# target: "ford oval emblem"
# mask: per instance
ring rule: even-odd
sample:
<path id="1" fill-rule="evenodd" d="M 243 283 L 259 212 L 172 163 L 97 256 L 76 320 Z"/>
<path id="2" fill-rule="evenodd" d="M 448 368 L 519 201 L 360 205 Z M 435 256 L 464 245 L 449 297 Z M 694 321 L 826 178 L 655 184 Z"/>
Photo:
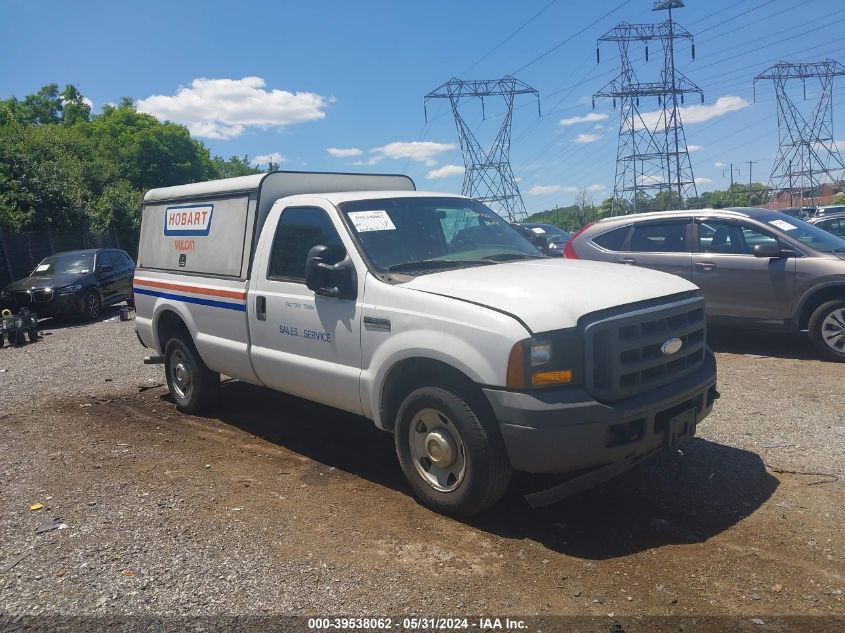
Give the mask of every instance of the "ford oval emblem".
<path id="1" fill-rule="evenodd" d="M 663 343 L 661 346 L 661 352 L 665 355 L 671 355 L 675 354 L 680 351 L 683 346 L 683 341 L 679 338 L 671 338 Z"/>

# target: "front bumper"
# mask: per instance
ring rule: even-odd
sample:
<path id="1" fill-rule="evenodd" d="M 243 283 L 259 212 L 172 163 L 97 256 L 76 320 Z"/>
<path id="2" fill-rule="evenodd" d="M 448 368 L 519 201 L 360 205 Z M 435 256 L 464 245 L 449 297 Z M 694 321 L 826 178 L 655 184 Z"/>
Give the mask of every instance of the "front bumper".
<path id="1" fill-rule="evenodd" d="M 677 440 L 671 427 L 681 417 L 686 419 L 684 435 L 694 436 L 697 424 L 709 414 L 717 397 L 715 357 L 708 350 L 701 368 L 673 383 L 634 397 L 611 403 L 598 402 L 582 389 L 573 387 L 530 392 L 513 392 L 487 388 L 483 390 L 497 418 L 512 466 L 518 470 L 534 473 L 565 473 L 617 463 L 634 464 Z"/>
<path id="2" fill-rule="evenodd" d="M 17 313 L 21 308 L 26 308 L 35 313 L 40 317 L 45 317 L 72 314 L 78 314 L 83 312 L 83 298 L 77 293 L 70 294 L 54 294 L 52 298 L 48 301 L 32 301 L 28 303 L 16 302 L 14 311 Z"/>

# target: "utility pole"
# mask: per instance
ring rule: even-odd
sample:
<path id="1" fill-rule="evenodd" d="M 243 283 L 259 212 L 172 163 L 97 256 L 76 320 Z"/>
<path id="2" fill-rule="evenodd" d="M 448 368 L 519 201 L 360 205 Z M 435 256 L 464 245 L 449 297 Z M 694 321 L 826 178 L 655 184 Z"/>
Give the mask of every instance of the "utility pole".
<path id="1" fill-rule="evenodd" d="M 724 178 L 726 172 L 730 171 L 730 188 L 731 206 L 734 206 L 735 202 L 733 185 L 734 187 L 734 173 L 736 172 L 738 176 L 741 173 L 739 169 L 735 170 L 732 163 L 730 163 L 729 169 L 723 169 L 722 174 Z"/>
<path id="2" fill-rule="evenodd" d="M 459 137 L 465 168 L 462 194 L 485 203 L 510 222 L 521 220 L 528 216 L 510 164 L 511 130 L 514 100 L 517 95 L 530 94 L 536 95 L 539 115 L 540 104 L 538 91 L 512 76 L 507 76 L 497 80 L 461 80 L 454 77 L 425 96 L 424 105 L 431 99 L 449 99 Z M 460 99 L 480 98 L 484 117 L 484 99 L 491 96 L 503 98 L 506 108 L 506 113 L 497 135 L 489 149 L 483 148 L 459 109 Z"/>
<path id="3" fill-rule="evenodd" d="M 617 99 L 620 103 L 620 119 L 612 214 L 635 212 L 651 208 L 656 197 L 664 192 L 677 197 L 678 208 L 684 208 L 686 198 L 698 197 L 681 117 L 685 94 L 698 94 L 703 104 L 703 91 L 675 67 L 674 40 L 693 40 L 692 34 L 674 21 L 672 10 L 684 7 L 683 0 L 657 0 L 652 11 L 668 11 L 668 19 L 660 24 L 631 24 L 624 22 L 599 38 L 597 42 L 613 42 L 618 46 L 621 64 L 621 73 L 601 90 L 593 95 L 593 106 L 596 98 L 611 98 L 615 108 Z M 631 47 L 635 41 L 645 44 L 645 62 L 649 61 L 649 43 L 657 41 L 662 49 L 663 65 L 656 81 L 646 82 L 639 79 L 633 65 Z M 657 98 L 658 117 L 650 115 L 651 106 L 640 109 L 640 100 L 647 97 Z M 692 57 L 695 58 L 695 49 L 692 43 Z M 601 59 L 597 49 L 597 63 Z"/>
<path id="4" fill-rule="evenodd" d="M 752 207 L 752 165 L 757 162 L 750 160 L 745 162 L 749 165 L 749 179 L 748 200 L 748 207 Z"/>
<path id="5" fill-rule="evenodd" d="M 804 206 L 804 195 L 808 190 L 815 205 L 821 184 L 827 179 L 834 183 L 838 182 L 837 174 L 845 173 L 845 164 L 834 141 L 833 126 L 833 81 L 835 77 L 845 76 L 845 66 L 834 60 L 827 59 L 816 63 L 788 63 L 782 61 L 772 66 L 754 78 L 755 96 L 757 81 L 770 79 L 774 84 L 777 103 L 779 148 L 770 177 L 770 188 L 778 194 L 782 193 L 788 184 L 790 194 L 790 204 L 794 206 L 796 187 L 799 193 L 800 205 Z M 799 79 L 803 87 L 803 98 L 806 102 L 806 81 L 818 80 L 819 97 L 810 111 L 803 114 L 787 88 L 788 84 L 793 86 Z"/>

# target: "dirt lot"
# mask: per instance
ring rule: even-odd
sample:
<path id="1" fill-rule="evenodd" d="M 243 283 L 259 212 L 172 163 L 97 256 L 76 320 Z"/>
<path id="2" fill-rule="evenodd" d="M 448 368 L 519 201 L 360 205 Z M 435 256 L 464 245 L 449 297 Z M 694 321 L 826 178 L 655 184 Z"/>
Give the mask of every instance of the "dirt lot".
<path id="1" fill-rule="evenodd" d="M 183 417 L 168 398 L 161 366 L 143 366 L 132 323 L 105 320 L 94 325 L 56 327 L 35 345 L 0 352 L 0 614 L 242 614 L 599 615 L 731 615 L 757 629 L 772 618 L 793 615 L 844 616 L 845 472 L 845 366 L 816 361 L 804 341 L 773 336 L 717 333 L 711 340 L 718 353 L 722 401 L 681 453 L 665 454 L 592 491 L 549 508 L 531 511 L 519 496 L 520 480 L 506 501 L 476 520 L 460 522 L 434 514 L 414 503 L 396 463 L 391 438 L 359 418 L 235 381 L 224 382 L 222 405 L 214 417 Z M 36 535 L 36 527 L 57 516 L 68 527 Z"/>

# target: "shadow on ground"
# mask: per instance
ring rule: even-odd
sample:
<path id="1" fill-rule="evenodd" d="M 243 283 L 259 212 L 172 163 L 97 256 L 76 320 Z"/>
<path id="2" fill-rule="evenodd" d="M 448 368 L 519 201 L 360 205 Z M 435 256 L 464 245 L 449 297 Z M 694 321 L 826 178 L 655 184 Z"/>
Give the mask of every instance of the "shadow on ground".
<path id="1" fill-rule="evenodd" d="M 748 354 L 788 359 L 809 360 L 820 360 L 806 335 L 754 330 L 726 329 L 711 327 L 708 331 L 708 343 L 715 352 L 738 354 Z"/>
<path id="2" fill-rule="evenodd" d="M 768 474 L 758 454 L 693 437 L 680 451 L 662 454 L 596 488 L 544 509 L 531 510 L 520 494 L 536 483 L 537 478 L 517 472 L 510 494 L 492 510 L 465 522 L 469 526 L 511 539 L 532 539 L 559 553 L 590 559 L 614 558 L 670 544 L 702 542 L 731 527 L 763 505 L 777 488 L 778 480 Z M 223 383 L 221 403 L 213 417 L 303 456 L 408 495 L 408 503 L 414 503 L 395 456 L 392 436 L 376 429 L 369 420 L 293 397 L 236 381 Z"/>
<path id="3" fill-rule="evenodd" d="M 42 333 L 49 335 L 50 331 L 83 327 L 115 318 L 119 318 L 120 310 L 126 303 L 121 303 L 114 306 L 103 307 L 97 319 L 93 321 L 88 320 L 80 316 L 74 315 L 65 315 L 54 317 L 39 319 L 39 328 Z"/>

